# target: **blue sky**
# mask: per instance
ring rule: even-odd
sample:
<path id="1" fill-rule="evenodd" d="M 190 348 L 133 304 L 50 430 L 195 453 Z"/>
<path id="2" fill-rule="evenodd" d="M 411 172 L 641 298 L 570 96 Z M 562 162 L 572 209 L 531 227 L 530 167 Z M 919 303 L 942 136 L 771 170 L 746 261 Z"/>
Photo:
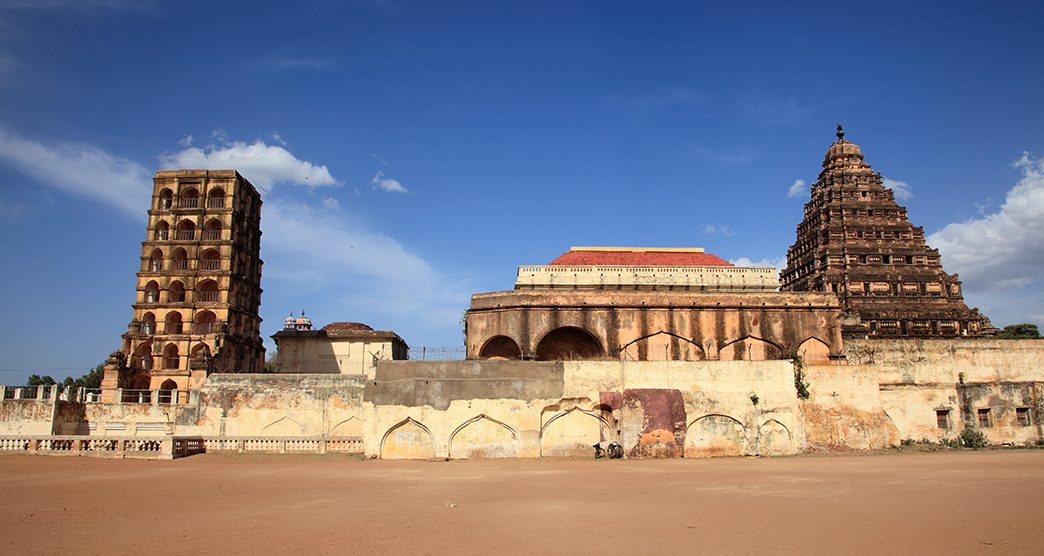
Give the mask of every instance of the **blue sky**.
<path id="1" fill-rule="evenodd" d="M 412 345 L 460 345 L 459 319 L 471 293 L 511 288 L 517 264 L 544 264 L 572 245 L 701 246 L 732 261 L 778 264 L 795 237 L 809 183 L 814 182 L 838 120 L 902 198 L 914 223 L 924 227 L 948 271 L 961 273 L 969 304 L 984 309 L 996 325 L 1044 321 L 1044 102 L 1044 3 L 911 3 L 743 3 L 499 2 L 199 2 L 96 0 L 6 0 L 0 6 L 0 235 L 7 262 L 0 276 L 5 317 L 0 325 L 0 382 L 17 383 L 31 372 L 76 376 L 116 349 L 129 321 L 152 172 L 167 167 L 236 167 L 263 191 L 263 337 L 273 334 L 289 311 L 305 309 L 318 324 L 350 319 L 399 332 Z"/>

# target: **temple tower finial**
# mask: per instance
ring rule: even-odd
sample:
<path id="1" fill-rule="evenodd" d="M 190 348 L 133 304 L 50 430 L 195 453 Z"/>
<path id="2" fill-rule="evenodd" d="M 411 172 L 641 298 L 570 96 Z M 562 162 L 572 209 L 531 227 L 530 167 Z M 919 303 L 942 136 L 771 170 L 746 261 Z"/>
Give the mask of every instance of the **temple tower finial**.
<path id="1" fill-rule="evenodd" d="M 837 130 L 836 135 L 839 141 L 844 141 L 844 137 L 845 133 L 842 126 L 841 122 L 839 121 L 837 126 Z"/>

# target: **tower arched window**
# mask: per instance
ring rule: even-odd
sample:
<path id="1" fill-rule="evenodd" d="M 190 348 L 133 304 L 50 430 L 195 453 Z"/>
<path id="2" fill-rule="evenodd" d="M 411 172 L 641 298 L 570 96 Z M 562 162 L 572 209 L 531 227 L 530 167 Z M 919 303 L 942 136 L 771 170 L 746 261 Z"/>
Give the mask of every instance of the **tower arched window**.
<path id="1" fill-rule="evenodd" d="M 188 270 L 188 262 L 187 251 L 182 248 L 178 248 L 174 253 L 172 261 L 172 270 Z"/>
<path id="2" fill-rule="evenodd" d="M 179 222 L 176 234 L 176 239 L 181 240 L 194 240 L 196 225 L 191 221 L 186 219 Z"/>
<path id="3" fill-rule="evenodd" d="M 170 286 L 168 288 L 168 301 L 172 303 L 180 303 L 184 302 L 186 297 L 185 288 L 182 282 L 177 280 L 171 282 Z"/>
<path id="4" fill-rule="evenodd" d="M 162 270 L 162 266 L 163 254 L 162 250 L 158 249 L 154 249 L 151 254 L 148 264 L 148 270 L 153 272 L 157 272 Z"/>
<path id="5" fill-rule="evenodd" d="M 151 370 L 153 366 L 153 355 L 151 340 L 141 344 L 135 349 L 131 359 L 131 367 L 136 369 Z"/>
<path id="6" fill-rule="evenodd" d="M 204 280 L 196 285 L 194 301 L 201 302 L 218 302 L 220 299 L 220 294 L 217 282 L 213 280 Z"/>
<path id="7" fill-rule="evenodd" d="M 222 225 L 221 221 L 215 218 L 216 219 L 211 219 L 205 224 L 203 234 L 203 240 L 208 240 L 212 241 L 221 239 Z"/>
<path id="8" fill-rule="evenodd" d="M 154 334 L 156 330 L 156 322 L 155 315 L 151 312 L 146 312 L 142 318 L 139 331 L 141 334 L 150 336 Z"/>
<path id="9" fill-rule="evenodd" d="M 182 208 L 199 208 L 199 191 L 194 188 L 187 188 L 181 192 L 179 206 Z"/>
<path id="10" fill-rule="evenodd" d="M 165 318 L 165 323 L 164 334 L 183 334 L 183 322 L 181 314 L 176 311 L 170 311 Z"/>
<path id="11" fill-rule="evenodd" d="M 216 332 L 216 315 L 207 309 L 196 314 L 194 321 L 193 332 L 195 334 L 210 334 Z"/>
<path id="12" fill-rule="evenodd" d="M 214 249 L 207 249 L 200 254 L 199 270 L 208 271 L 220 270 L 220 255 L 218 251 Z"/>
<path id="13" fill-rule="evenodd" d="M 144 291 L 144 303 L 157 303 L 159 299 L 159 287 L 157 281 L 151 281 L 146 284 Z"/>
<path id="14" fill-rule="evenodd" d="M 160 192 L 158 204 L 158 209 L 171 209 L 173 202 L 173 194 L 171 190 L 165 188 Z"/>
<path id="15" fill-rule="evenodd" d="M 163 353 L 164 369 L 178 369 L 179 367 L 180 358 L 177 345 L 171 343 L 164 347 Z"/>
<path id="16" fill-rule="evenodd" d="M 154 237 L 155 240 L 165 240 L 169 239 L 169 224 L 165 221 L 161 221 L 157 223 L 155 228 Z"/>
<path id="17" fill-rule="evenodd" d="M 224 189 L 216 188 L 209 191 L 207 199 L 207 208 L 223 208 L 225 205 L 225 194 Z"/>

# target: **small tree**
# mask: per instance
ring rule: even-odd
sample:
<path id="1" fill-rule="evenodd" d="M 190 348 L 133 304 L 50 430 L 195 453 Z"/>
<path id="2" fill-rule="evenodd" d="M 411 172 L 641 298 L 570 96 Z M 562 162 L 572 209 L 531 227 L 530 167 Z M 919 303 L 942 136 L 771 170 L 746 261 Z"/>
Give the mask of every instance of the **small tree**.
<path id="1" fill-rule="evenodd" d="M 56 384 L 55 379 L 49 375 L 40 376 L 36 374 L 31 374 L 26 383 L 27 386 L 48 386 Z"/>
<path id="2" fill-rule="evenodd" d="M 1042 337 L 1036 324 L 1024 323 L 1012 324 L 1004 327 L 1002 331 L 998 333 L 995 337 L 999 339 L 1037 339 Z"/>

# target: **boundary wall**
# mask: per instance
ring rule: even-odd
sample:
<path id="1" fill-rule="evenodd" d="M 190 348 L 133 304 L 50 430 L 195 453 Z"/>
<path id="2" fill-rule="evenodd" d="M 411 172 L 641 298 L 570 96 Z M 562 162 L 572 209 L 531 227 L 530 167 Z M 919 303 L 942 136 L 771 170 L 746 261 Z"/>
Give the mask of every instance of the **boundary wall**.
<path id="1" fill-rule="evenodd" d="M 394 459 L 593 456 L 593 444 L 621 443 L 627 457 L 690 457 L 792 454 L 807 450 L 887 448 L 908 439 L 937 441 L 956 437 L 966 426 L 981 429 L 991 444 L 1040 444 L 1044 386 L 1044 341 L 984 340 L 847 340 L 847 365 L 797 365 L 790 361 L 570 361 L 548 362 L 487 360 L 453 361 L 386 361 L 379 363 L 374 376 L 313 374 L 214 374 L 191 396 L 160 398 L 161 392 L 135 394 L 149 403 L 105 403 L 106 396 L 43 396 L 0 400 L 0 435 L 22 438 L 74 433 L 82 439 L 199 437 L 207 451 L 339 452 Z M 810 399 L 799 399 L 794 376 L 800 366 L 809 385 Z"/>

